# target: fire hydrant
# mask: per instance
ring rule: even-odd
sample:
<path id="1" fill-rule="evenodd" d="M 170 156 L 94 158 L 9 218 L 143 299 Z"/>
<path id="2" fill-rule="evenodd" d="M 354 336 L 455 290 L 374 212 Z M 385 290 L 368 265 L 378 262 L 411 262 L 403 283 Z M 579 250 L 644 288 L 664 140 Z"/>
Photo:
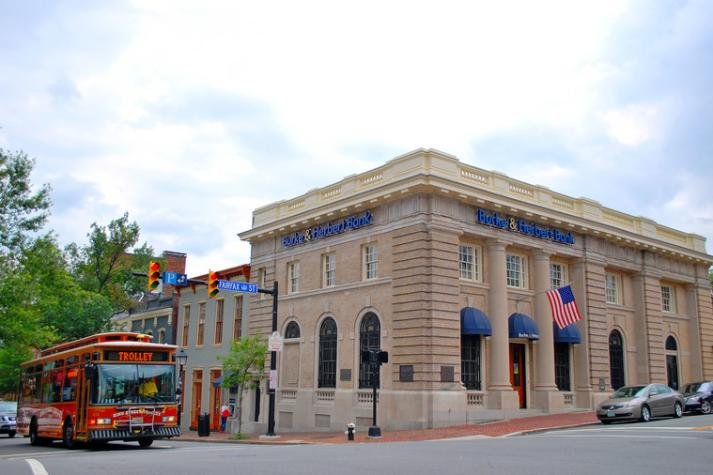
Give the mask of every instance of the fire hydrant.
<path id="1" fill-rule="evenodd" d="M 353 441 L 354 439 L 354 435 L 356 431 L 354 423 L 348 423 L 347 425 L 347 429 L 346 433 L 349 441 Z"/>

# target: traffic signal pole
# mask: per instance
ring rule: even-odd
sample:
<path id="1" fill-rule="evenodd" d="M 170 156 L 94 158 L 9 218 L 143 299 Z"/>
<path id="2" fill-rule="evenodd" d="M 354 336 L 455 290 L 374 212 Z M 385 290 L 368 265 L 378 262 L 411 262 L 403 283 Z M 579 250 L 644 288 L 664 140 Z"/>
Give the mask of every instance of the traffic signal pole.
<path id="1" fill-rule="evenodd" d="M 268 426 L 266 436 L 271 437 L 275 437 L 275 398 L 276 388 L 272 388 L 270 384 L 270 380 L 268 377 L 268 393 L 269 397 L 268 414 Z M 278 285 L 277 281 L 274 281 L 272 290 L 263 289 L 259 288 L 257 292 L 272 295 L 273 299 L 272 312 L 272 331 L 273 333 L 277 331 L 277 320 L 278 302 L 277 298 L 278 292 Z M 276 360 L 277 358 L 276 351 L 271 351 L 270 370 L 271 376 L 275 370 L 276 372 Z"/>

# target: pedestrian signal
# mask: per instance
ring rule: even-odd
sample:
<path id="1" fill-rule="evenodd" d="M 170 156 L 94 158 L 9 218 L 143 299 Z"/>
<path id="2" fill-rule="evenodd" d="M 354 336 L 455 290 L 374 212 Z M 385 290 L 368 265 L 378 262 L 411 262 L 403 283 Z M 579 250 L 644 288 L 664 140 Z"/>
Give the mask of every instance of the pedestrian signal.
<path id="1" fill-rule="evenodd" d="M 217 294 L 219 290 L 218 287 L 218 282 L 219 276 L 217 272 L 209 271 L 208 276 L 208 298 L 214 298 Z"/>
<path id="2" fill-rule="evenodd" d="M 151 261 L 149 262 L 148 277 L 148 290 L 155 290 L 159 287 L 160 265 L 158 262 Z"/>

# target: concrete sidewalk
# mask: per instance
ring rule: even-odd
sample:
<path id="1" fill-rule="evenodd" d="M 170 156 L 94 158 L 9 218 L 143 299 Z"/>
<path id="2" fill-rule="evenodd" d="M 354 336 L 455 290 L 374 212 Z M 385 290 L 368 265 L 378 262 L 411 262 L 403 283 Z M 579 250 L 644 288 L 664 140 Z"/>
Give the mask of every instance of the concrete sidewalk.
<path id="1" fill-rule="evenodd" d="M 416 430 L 382 431 L 382 438 L 371 438 L 367 436 L 368 427 L 357 428 L 354 441 L 348 441 L 345 432 L 278 432 L 277 437 L 267 437 L 262 434 L 249 434 L 241 440 L 233 440 L 228 433 L 211 432 L 209 436 L 199 437 L 196 431 L 190 431 L 173 440 L 188 441 L 264 444 L 327 444 L 350 443 L 375 443 L 432 440 L 479 436 L 490 437 L 501 437 L 542 430 L 572 427 L 594 424 L 598 421 L 593 411 L 581 412 L 561 413 L 509 419 L 477 424 L 453 426 L 443 428 Z"/>

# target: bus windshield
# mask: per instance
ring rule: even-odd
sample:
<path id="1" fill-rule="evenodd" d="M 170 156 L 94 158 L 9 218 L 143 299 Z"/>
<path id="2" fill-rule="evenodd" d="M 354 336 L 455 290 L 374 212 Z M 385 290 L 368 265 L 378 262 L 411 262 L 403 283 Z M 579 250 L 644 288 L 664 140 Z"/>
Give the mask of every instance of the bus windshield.
<path id="1" fill-rule="evenodd" d="M 127 404 L 175 402 L 175 370 L 173 365 L 127 364 L 97 364 L 98 370 L 97 389 L 93 391 L 92 404 Z"/>

